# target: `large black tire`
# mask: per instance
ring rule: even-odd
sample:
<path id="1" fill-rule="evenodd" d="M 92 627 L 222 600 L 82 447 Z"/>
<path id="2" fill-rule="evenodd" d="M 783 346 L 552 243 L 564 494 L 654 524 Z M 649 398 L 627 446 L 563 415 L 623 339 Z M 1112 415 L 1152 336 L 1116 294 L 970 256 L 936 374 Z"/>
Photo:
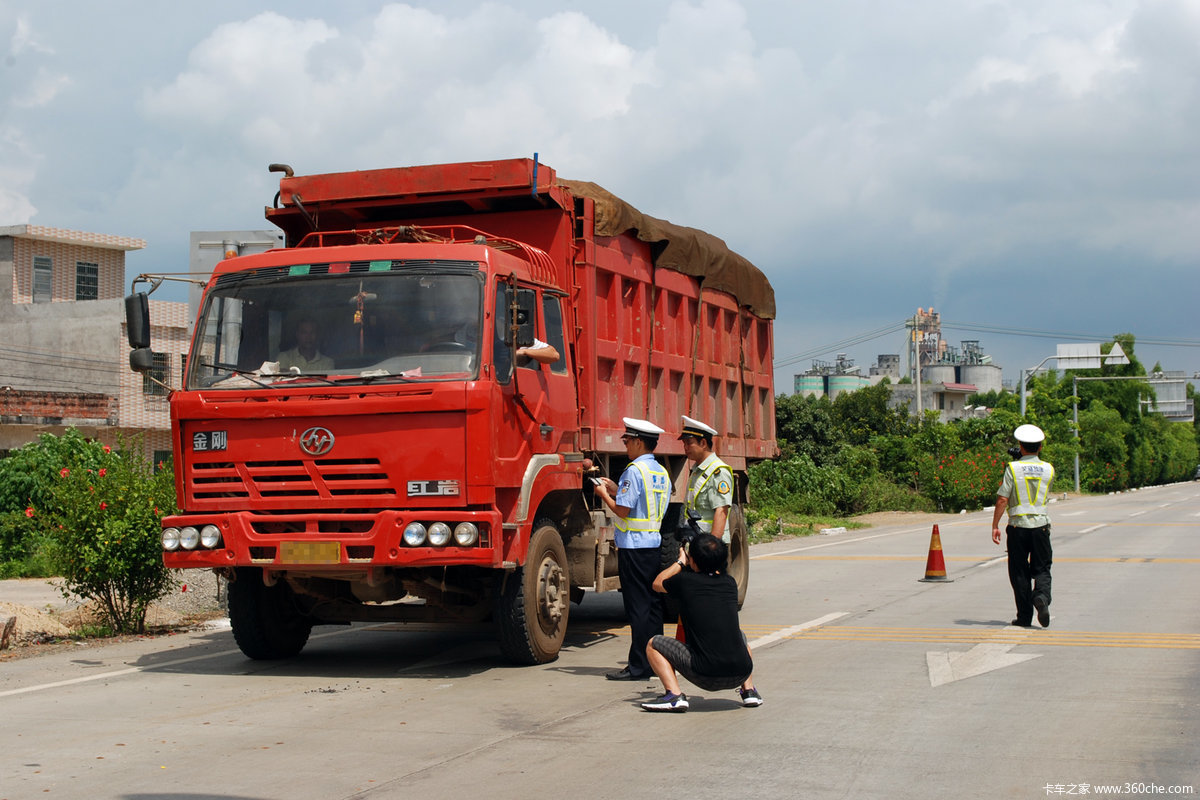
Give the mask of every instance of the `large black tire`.
<path id="1" fill-rule="evenodd" d="M 243 653 L 250 658 L 260 660 L 289 658 L 298 654 L 307 643 L 313 624 L 312 618 L 302 613 L 298 607 L 294 593 L 284 581 L 269 587 L 263 584 L 261 571 L 256 569 L 238 569 L 236 578 L 228 586 L 228 602 L 230 621 L 235 640 Z"/>
<path id="2" fill-rule="evenodd" d="M 737 585 L 738 605 L 740 611 L 747 596 L 749 581 L 749 548 L 748 531 L 741 506 L 734 504 L 730 509 L 730 528 L 731 540 L 729 548 L 729 560 L 728 573 L 734 578 Z"/>
<path id="3" fill-rule="evenodd" d="M 569 570 L 564 543 L 553 523 L 541 520 L 536 523 L 530 542 L 526 563 L 503 578 L 497 596 L 495 614 L 501 651 L 513 663 L 524 665 L 548 663 L 556 659 L 565 638 L 570 608 L 570 591 Z"/>

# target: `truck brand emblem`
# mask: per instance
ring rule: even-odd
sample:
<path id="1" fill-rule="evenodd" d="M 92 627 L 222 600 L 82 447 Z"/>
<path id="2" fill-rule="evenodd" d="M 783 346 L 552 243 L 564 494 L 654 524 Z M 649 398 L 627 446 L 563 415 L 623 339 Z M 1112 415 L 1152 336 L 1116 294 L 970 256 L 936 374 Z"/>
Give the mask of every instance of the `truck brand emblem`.
<path id="1" fill-rule="evenodd" d="M 416 480 L 407 482 L 407 496 L 459 496 L 459 480 Z"/>
<path id="2" fill-rule="evenodd" d="M 300 447 L 303 452 L 312 456 L 319 456 L 328 453 L 334 445 L 334 435 L 327 429 L 323 427 L 312 427 L 303 432 L 299 440 Z"/>

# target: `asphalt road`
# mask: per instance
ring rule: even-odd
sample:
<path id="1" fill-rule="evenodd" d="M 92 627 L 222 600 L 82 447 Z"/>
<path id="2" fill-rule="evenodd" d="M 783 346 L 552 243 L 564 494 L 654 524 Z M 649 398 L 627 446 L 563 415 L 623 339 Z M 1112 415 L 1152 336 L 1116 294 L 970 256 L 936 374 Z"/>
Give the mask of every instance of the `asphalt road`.
<path id="1" fill-rule="evenodd" d="M 692 711 L 678 715 L 644 713 L 636 704 L 661 690 L 656 682 L 621 684 L 604 681 L 603 672 L 621 663 L 629 643 L 617 595 L 590 596 L 573 610 L 568 646 L 553 664 L 528 669 L 505 666 L 487 628 L 378 627 L 319 628 L 301 657 L 283 662 L 252 662 L 240 656 L 227 629 L 89 648 L 0 664 L 0 798 L 245 798 L 289 800 L 344 798 L 775 798 L 1037 798 L 1100 793 L 1108 785 L 1119 797 L 1200 792 L 1200 482 L 1113 496 L 1072 500 L 1052 506 L 1055 596 L 1049 630 L 1010 628 L 1013 609 L 1001 548 L 989 540 L 990 512 L 945 517 L 937 523 L 951 582 L 922 583 L 932 527 L 882 527 L 754 547 L 751 592 L 741 619 L 755 650 L 756 680 L 767 703 L 758 709 L 741 709 L 734 693 L 690 692 Z"/>

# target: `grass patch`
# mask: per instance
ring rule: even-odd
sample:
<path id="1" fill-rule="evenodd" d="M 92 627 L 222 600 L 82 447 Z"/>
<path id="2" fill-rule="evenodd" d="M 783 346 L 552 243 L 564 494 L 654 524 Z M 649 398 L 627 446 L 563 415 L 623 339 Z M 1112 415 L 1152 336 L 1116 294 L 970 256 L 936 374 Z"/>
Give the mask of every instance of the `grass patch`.
<path id="1" fill-rule="evenodd" d="M 767 510 L 747 512 L 748 538 L 751 545 L 791 538 L 813 535 L 826 528 L 840 527 L 854 529 L 869 527 L 864 523 L 831 516 L 808 515 L 791 512 L 775 512 Z"/>

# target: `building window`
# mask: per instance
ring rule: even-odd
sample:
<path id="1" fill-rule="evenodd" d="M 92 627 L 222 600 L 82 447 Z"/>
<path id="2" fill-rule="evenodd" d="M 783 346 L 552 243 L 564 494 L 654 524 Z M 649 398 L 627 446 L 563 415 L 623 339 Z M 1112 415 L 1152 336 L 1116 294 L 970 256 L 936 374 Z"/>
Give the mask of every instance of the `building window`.
<path id="1" fill-rule="evenodd" d="M 153 368 L 143 375 L 143 394 L 149 396 L 166 396 L 168 391 L 164 385 L 169 379 L 169 372 L 170 353 L 153 353 Z"/>
<path id="2" fill-rule="evenodd" d="M 75 300 L 91 300 L 98 299 L 98 264 L 86 262 L 76 262 L 76 279 Z"/>
<path id="3" fill-rule="evenodd" d="M 35 256 L 33 262 L 33 280 L 32 295 L 34 303 L 46 303 L 52 301 L 53 287 L 53 266 L 51 258 L 43 256 Z"/>
<path id="4" fill-rule="evenodd" d="M 180 387 L 186 386 L 187 378 L 187 354 L 185 353 L 180 356 L 181 365 L 180 380 Z"/>

